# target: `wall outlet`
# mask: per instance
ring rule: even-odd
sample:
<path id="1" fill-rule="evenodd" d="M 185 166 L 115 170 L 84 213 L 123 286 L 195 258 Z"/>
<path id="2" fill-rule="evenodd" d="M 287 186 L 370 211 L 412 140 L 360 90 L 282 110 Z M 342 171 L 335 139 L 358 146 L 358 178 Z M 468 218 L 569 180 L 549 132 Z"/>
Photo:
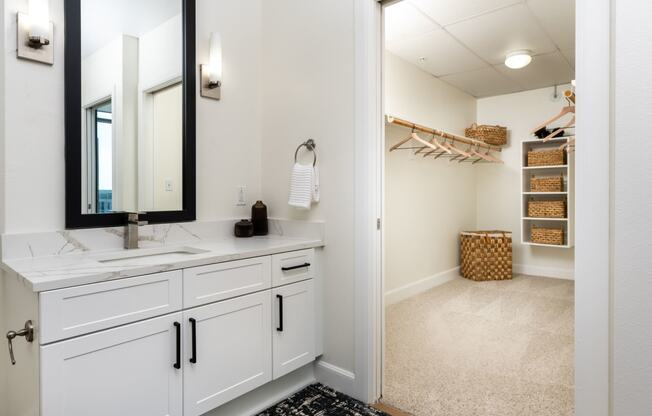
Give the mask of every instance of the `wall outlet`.
<path id="1" fill-rule="evenodd" d="M 247 205 L 246 202 L 246 186 L 242 185 L 241 185 L 237 187 L 237 191 L 236 206 L 243 207 Z"/>
<path id="2" fill-rule="evenodd" d="M 165 191 L 168 192 L 172 192 L 173 190 L 173 182 L 171 179 L 167 179 L 164 181 Z"/>

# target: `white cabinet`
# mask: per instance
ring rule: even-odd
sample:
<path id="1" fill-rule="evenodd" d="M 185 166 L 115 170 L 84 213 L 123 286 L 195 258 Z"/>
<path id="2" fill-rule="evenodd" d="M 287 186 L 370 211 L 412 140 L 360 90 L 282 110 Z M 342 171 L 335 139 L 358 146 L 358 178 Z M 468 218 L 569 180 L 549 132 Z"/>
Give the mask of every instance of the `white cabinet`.
<path id="1" fill-rule="evenodd" d="M 177 340 L 181 338 L 180 325 L 182 316 L 180 312 L 41 347 L 41 416 L 105 416 L 126 415 L 153 416 L 182 416 L 182 370 L 174 367 L 177 362 L 177 353 L 182 354 L 177 348 Z"/>
<path id="2" fill-rule="evenodd" d="M 272 285 L 275 287 L 310 279 L 313 277 L 314 249 L 309 249 L 272 255 Z"/>
<path id="3" fill-rule="evenodd" d="M 274 380 L 313 361 L 315 357 L 314 293 L 312 279 L 301 282 L 272 289 L 273 301 L 275 306 L 273 336 L 273 372 Z"/>
<path id="4" fill-rule="evenodd" d="M 198 416 L 272 380 L 271 309 L 270 290 L 261 292 L 189 310 L 184 312 L 184 324 L 186 328 L 184 383 L 184 416 Z"/>

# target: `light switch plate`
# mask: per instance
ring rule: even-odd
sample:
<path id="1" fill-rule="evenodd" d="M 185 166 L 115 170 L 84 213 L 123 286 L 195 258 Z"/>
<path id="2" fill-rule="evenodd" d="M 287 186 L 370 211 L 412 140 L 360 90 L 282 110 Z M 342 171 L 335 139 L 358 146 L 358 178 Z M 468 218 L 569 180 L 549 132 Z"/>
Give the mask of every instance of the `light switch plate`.
<path id="1" fill-rule="evenodd" d="M 50 65 L 53 65 L 54 61 L 54 26 L 52 22 L 50 22 L 49 38 L 50 44 L 37 49 L 33 48 L 29 46 L 29 31 L 28 16 L 23 13 L 17 13 L 17 58 L 30 60 Z"/>

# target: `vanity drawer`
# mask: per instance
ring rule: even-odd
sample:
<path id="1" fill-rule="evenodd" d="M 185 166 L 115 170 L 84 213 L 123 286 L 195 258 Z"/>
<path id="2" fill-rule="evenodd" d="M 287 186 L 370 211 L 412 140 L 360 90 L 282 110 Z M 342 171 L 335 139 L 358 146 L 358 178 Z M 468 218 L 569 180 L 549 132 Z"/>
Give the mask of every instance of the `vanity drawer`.
<path id="1" fill-rule="evenodd" d="M 272 256 L 272 286 L 276 287 L 313 278 L 314 249 L 303 250 L 277 254 Z"/>
<path id="2" fill-rule="evenodd" d="M 266 256 L 191 268 L 184 270 L 184 308 L 194 307 L 271 288 L 271 260 L 270 256 Z"/>
<path id="3" fill-rule="evenodd" d="M 181 310 L 182 306 L 182 271 L 172 271 L 162 273 L 122 279 L 45 292 L 40 293 L 40 343 L 44 344 L 59 340 L 89 333 Z"/>

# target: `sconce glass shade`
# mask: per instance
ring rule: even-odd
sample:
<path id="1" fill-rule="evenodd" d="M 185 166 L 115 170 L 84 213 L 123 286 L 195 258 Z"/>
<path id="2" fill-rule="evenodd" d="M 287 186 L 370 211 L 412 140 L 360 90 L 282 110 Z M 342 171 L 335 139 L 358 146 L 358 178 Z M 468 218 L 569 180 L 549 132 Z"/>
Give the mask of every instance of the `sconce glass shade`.
<path id="1" fill-rule="evenodd" d="M 209 48 L 209 61 L 208 66 L 210 83 L 217 86 L 221 86 L 222 80 L 222 43 L 220 34 L 216 32 L 212 32 L 210 35 Z"/>
<path id="2" fill-rule="evenodd" d="M 50 23 L 49 0 L 28 0 L 29 36 L 35 38 L 48 39 L 49 35 Z"/>

